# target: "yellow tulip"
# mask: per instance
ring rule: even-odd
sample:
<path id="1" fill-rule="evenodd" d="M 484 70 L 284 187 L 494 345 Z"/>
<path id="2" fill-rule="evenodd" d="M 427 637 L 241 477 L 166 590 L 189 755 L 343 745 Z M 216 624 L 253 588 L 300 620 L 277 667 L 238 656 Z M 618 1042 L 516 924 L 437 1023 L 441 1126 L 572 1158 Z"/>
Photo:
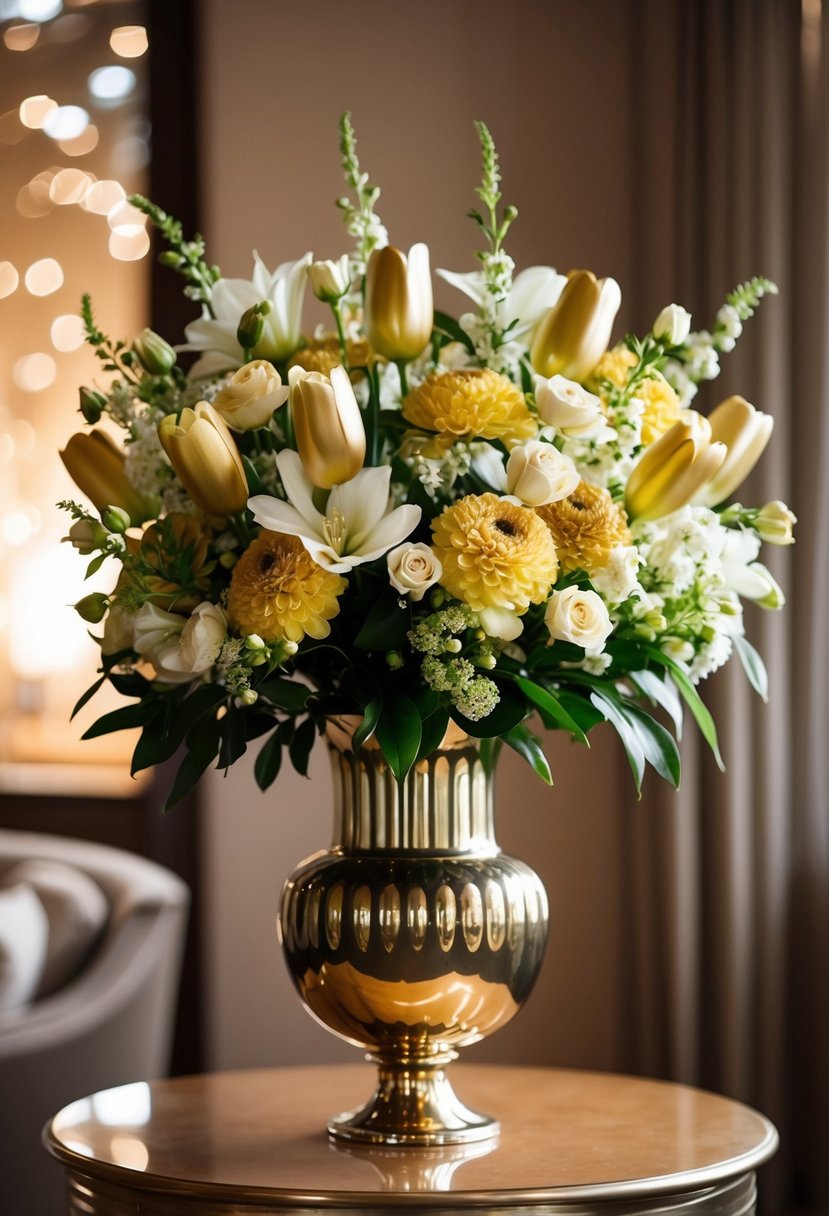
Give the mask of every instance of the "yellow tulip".
<path id="1" fill-rule="evenodd" d="M 592 272 L 579 270 L 571 272 L 558 300 L 541 320 L 531 346 L 531 361 L 534 371 L 546 378 L 561 375 L 571 380 L 582 381 L 589 375 L 608 348 L 613 323 L 621 302 L 621 292 L 618 284 L 612 277 L 598 280 Z"/>
<path id="2" fill-rule="evenodd" d="M 240 455 L 229 429 L 217 411 L 207 402 L 201 401 L 192 409 L 184 408 L 179 417 L 171 413 L 161 421 L 158 428 L 159 439 L 179 478 L 195 504 L 209 514 L 227 516 L 241 512 L 247 503 L 248 488 Z"/>
<path id="3" fill-rule="evenodd" d="M 125 468 L 125 454 L 107 434 L 97 429 L 90 432 L 79 432 L 72 436 L 60 454 L 65 467 L 78 487 L 91 501 L 99 512 L 109 506 L 118 507 L 126 511 L 132 524 L 139 524 L 155 516 L 156 504 L 136 491 L 127 479 Z"/>
<path id="4" fill-rule="evenodd" d="M 318 372 L 306 372 L 300 367 L 291 368 L 289 374 L 290 406 L 298 450 L 305 472 L 314 485 L 327 490 L 352 479 L 363 466 L 366 448 L 365 429 L 349 376 L 341 365 L 336 365 L 327 376 Z"/>
<path id="5" fill-rule="evenodd" d="M 724 501 L 743 482 L 759 459 L 769 440 L 773 427 L 773 418 L 769 415 L 762 413 L 740 396 L 732 396 L 720 403 L 709 416 L 713 440 L 726 444 L 727 455 L 717 475 L 697 494 L 695 501 L 710 506 L 715 506 Z"/>
<path id="6" fill-rule="evenodd" d="M 430 273 L 428 247 L 420 242 L 411 247 L 408 255 L 391 246 L 375 249 L 369 259 L 366 276 L 366 333 L 370 344 L 375 351 L 389 360 L 412 360 L 422 353 L 430 339 L 433 325 L 433 297 Z"/>
<path id="7" fill-rule="evenodd" d="M 711 427 L 705 418 L 691 410 L 685 410 L 689 420 L 678 422 L 647 448 L 629 477 L 625 493 L 625 506 L 630 517 L 646 520 L 655 520 L 671 513 L 691 501 L 700 489 L 716 475 L 725 460 L 727 450 L 725 444 L 711 441 Z"/>

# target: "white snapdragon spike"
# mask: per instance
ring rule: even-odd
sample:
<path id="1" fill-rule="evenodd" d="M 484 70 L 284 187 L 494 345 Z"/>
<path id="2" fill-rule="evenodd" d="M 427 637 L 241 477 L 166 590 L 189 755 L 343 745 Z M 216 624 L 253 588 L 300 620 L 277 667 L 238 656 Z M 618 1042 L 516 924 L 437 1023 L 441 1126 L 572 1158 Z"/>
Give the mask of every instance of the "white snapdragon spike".
<path id="1" fill-rule="evenodd" d="M 686 340 L 690 332 L 691 314 L 682 306 L 672 303 L 661 310 L 654 323 L 652 331 L 654 337 L 663 341 L 672 346 L 678 346 Z"/>
<path id="2" fill-rule="evenodd" d="M 213 288 L 211 298 L 212 317 L 205 309 L 205 315 L 188 325 L 185 330 L 187 345 L 179 349 L 205 352 L 191 370 L 191 376 L 198 377 L 242 366 L 244 354 L 237 340 L 237 330 L 243 313 L 266 299 L 271 305 L 271 311 L 263 318 L 265 331 L 253 351 L 254 358 L 281 361 L 298 347 L 301 335 L 301 317 L 308 267 L 313 260 L 310 251 L 297 261 L 283 263 L 273 272 L 268 271 L 258 254 L 254 254 L 254 272 L 251 280 L 235 279 L 220 279 Z"/>
<path id="3" fill-rule="evenodd" d="M 511 339 L 523 337 L 535 327 L 546 311 L 556 303 L 567 281 L 566 276 L 559 274 L 551 267 L 535 266 L 524 269 L 516 275 L 506 296 L 497 309 L 497 323 L 502 332 L 515 322 L 509 333 Z M 481 272 L 459 273 L 437 268 L 436 274 L 470 298 L 480 307 L 487 304 L 487 292 L 485 278 Z"/>
<path id="4" fill-rule="evenodd" d="M 633 545 L 617 545 L 612 548 L 607 562 L 605 566 L 592 572 L 591 581 L 594 587 L 608 604 L 617 605 L 624 603 L 635 592 L 644 595 L 637 578 L 642 559 L 638 549 Z"/>
<path id="5" fill-rule="evenodd" d="M 534 439 L 515 446 L 510 452 L 506 468 L 508 492 L 521 503 L 534 508 L 567 498 L 580 483 L 581 477 L 572 460 L 549 443 Z"/>
<path id="6" fill-rule="evenodd" d="M 609 431 L 608 438 L 616 436 L 607 425 L 600 398 L 587 390 L 581 385 L 561 375 L 554 375 L 548 379 L 536 374 L 533 379 L 534 390 L 539 416 L 543 423 L 552 426 L 567 438 L 600 439 Z"/>
<path id="7" fill-rule="evenodd" d="M 278 453 L 276 461 L 288 501 L 264 495 L 253 496 L 248 503 L 256 523 L 267 529 L 296 536 L 317 564 L 334 573 L 347 573 L 356 566 L 379 557 L 408 537 L 420 521 L 421 509 L 409 503 L 392 509 L 390 502 L 390 484 L 391 470 L 389 466 L 363 468 L 350 480 L 333 488 L 328 497 L 324 513 L 315 508 L 312 496 L 315 488 L 305 474 L 299 455 L 290 448 Z"/>
<path id="8" fill-rule="evenodd" d="M 760 539 L 753 531 L 741 529 L 729 529 L 721 560 L 725 586 L 743 598 L 752 600 L 762 607 L 772 610 L 782 608 L 785 603 L 785 596 L 775 579 L 764 565 L 756 560 L 760 549 Z"/>

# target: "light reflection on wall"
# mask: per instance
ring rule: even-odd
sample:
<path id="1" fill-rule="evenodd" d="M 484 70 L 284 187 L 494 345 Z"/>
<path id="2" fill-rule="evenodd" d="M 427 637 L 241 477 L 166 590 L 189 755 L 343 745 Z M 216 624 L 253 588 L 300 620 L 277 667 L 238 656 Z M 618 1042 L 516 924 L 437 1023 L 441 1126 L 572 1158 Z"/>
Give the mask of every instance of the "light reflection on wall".
<path id="1" fill-rule="evenodd" d="M 82 497 L 64 471 L 57 451 L 83 423 L 77 411 L 79 385 L 101 383 L 99 365 L 84 341 L 78 311 L 82 293 L 90 292 L 99 324 L 116 338 L 131 336 L 147 323 L 149 237 L 143 216 L 126 202 L 127 194 L 147 191 L 149 128 L 146 110 L 145 5 L 137 0 L 16 0 L 3 6 L 5 21 L 0 24 L 0 324 L 4 338 L 0 351 L 0 769 L 14 761 L 123 761 L 126 744 L 116 738 L 77 745 L 87 724 L 110 706 L 97 699 L 79 723 L 67 726 L 71 706 L 95 674 L 98 651 L 71 605 L 91 590 L 111 590 L 112 572 L 83 583 L 84 562 L 61 540 L 71 522 L 55 505 L 59 499 Z M 30 719 L 21 731 L 19 717 L 39 709 L 37 729 Z M 26 695 L 36 683 L 38 696 Z"/>

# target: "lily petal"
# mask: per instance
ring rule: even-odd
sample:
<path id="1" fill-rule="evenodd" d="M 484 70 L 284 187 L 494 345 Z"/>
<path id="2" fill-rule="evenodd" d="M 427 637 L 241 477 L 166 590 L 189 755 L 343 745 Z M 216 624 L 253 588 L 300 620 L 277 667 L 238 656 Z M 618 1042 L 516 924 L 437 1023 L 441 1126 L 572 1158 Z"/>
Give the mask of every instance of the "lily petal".
<path id="1" fill-rule="evenodd" d="M 314 506 L 312 496 L 314 487 L 305 474 L 300 455 L 291 449 L 285 449 L 276 456 L 277 466 L 287 497 L 316 535 L 321 535 L 324 516 Z"/>
<path id="2" fill-rule="evenodd" d="M 379 521 L 364 538 L 361 544 L 351 549 L 351 559 L 357 557 L 361 563 L 378 557 L 407 538 L 417 526 L 421 517 L 421 508 L 412 504 L 405 504 L 393 510 Z"/>

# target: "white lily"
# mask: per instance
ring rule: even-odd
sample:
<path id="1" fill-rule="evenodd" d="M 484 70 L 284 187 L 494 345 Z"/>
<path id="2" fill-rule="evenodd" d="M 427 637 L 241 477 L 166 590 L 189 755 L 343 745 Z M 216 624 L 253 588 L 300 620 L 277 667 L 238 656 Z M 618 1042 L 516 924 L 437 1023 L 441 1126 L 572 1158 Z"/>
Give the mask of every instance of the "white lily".
<path id="1" fill-rule="evenodd" d="M 309 251 L 299 261 L 282 263 L 273 273 L 268 270 L 258 254 L 254 253 L 254 269 L 252 279 L 221 279 L 213 286 L 210 304 L 213 316 L 206 310 L 204 316 L 185 327 L 187 345 L 180 349 L 206 352 L 191 369 L 191 376 L 198 377 L 242 366 L 244 353 L 237 339 L 237 331 L 243 312 L 266 299 L 271 305 L 271 310 L 265 317 L 263 334 L 252 353 L 253 359 L 284 360 L 298 347 L 301 335 L 301 315 L 308 270 L 314 256 Z"/>
<path id="2" fill-rule="evenodd" d="M 544 266 L 535 266 L 524 269 L 515 276 L 509 293 L 498 309 L 498 324 L 505 331 L 512 322 L 517 322 L 509 332 L 510 339 L 520 337 L 535 328 L 541 318 L 557 301 L 567 281 L 566 276 L 559 274 L 552 268 Z M 488 293 L 482 272 L 459 273 L 437 268 L 436 273 L 447 282 L 468 296 L 480 307 L 484 302 Z"/>
<path id="3" fill-rule="evenodd" d="M 408 537 L 420 520 L 421 508 L 410 504 L 391 509 L 389 491 L 391 472 L 390 466 L 362 468 L 351 480 L 334 486 L 328 497 L 324 513 L 316 509 L 313 500 L 314 486 L 306 476 L 298 453 L 286 448 L 277 455 L 277 465 L 288 502 L 266 495 L 253 496 L 247 503 L 257 523 L 267 529 L 298 537 L 316 563 L 333 573 L 347 573 L 356 566 L 379 557 Z"/>

